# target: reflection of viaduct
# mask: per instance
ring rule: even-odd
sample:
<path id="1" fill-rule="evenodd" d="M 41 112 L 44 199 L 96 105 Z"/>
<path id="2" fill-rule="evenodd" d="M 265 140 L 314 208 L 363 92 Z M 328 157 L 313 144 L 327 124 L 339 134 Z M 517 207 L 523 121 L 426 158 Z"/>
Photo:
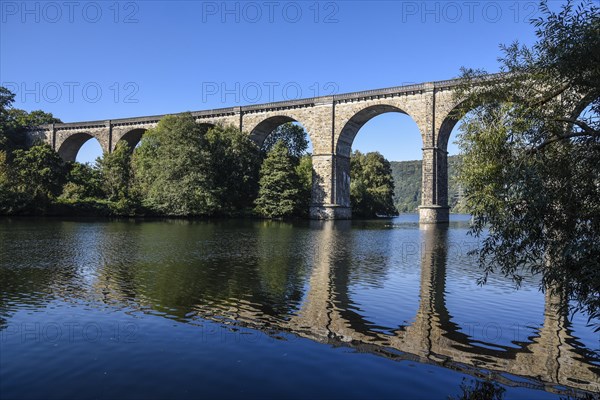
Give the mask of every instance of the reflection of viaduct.
<path id="1" fill-rule="evenodd" d="M 422 204 L 420 208 L 421 222 L 446 222 L 448 218 L 447 179 L 447 145 L 450 133 L 457 122 L 452 116 L 459 103 L 454 99 L 455 87 L 459 84 L 458 80 L 442 81 L 314 98 L 238 107 L 192 112 L 198 123 L 210 125 L 221 124 L 234 126 L 247 133 L 259 144 L 279 125 L 292 121 L 300 122 L 307 131 L 313 144 L 313 184 L 311 216 L 315 218 L 348 218 L 350 214 L 349 174 L 351 145 L 360 128 L 373 117 L 388 112 L 397 112 L 409 115 L 419 128 L 423 140 Z M 103 121 L 82 122 L 48 125 L 31 133 L 31 139 L 38 138 L 49 144 L 66 160 L 74 161 L 80 147 L 90 138 L 96 138 L 105 152 L 111 152 L 119 141 L 124 141 L 133 146 L 140 140 L 144 131 L 155 126 L 164 115 Z"/>
<path id="2" fill-rule="evenodd" d="M 343 232 L 335 229 L 340 226 L 326 222 L 319 234 L 320 247 L 315 256 L 315 266 L 309 281 L 310 285 L 302 307 L 296 314 L 284 320 L 276 319 L 266 321 L 268 329 L 278 328 L 320 342 L 347 345 L 395 359 L 408 359 L 442 366 L 480 376 L 490 370 L 496 379 L 508 385 L 535 387 L 558 393 L 565 392 L 557 385 L 562 385 L 593 392 L 600 392 L 600 368 L 585 361 L 570 332 L 566 316 L 556 309 L 562 303 L 557 297 L 547 294 L 543 326 L 530 343 L 513 342 L 517 347 L 511 347 L 478 341 L 459 331 L 459 327 L 454 323 L 445 303 L 445 291 L 447 252 L 447 230 L 443 227 L 428 225 L 422 226 L 421 278 L 420 304 L 413 324 L 389 334 L 373 331 L 361 316 L 351 311 L 351 300 L 346 297 L 348 292 L 344 284 L 347 280 L 347 269 L 331 254 L 343 252 L 344 244 Z M 228 316 L 240 322 L 258 328 L 265 322 L 265 314 L 247 303 Z M 506 373 L 533 379 L 533 381 L 512 378 Z"/>

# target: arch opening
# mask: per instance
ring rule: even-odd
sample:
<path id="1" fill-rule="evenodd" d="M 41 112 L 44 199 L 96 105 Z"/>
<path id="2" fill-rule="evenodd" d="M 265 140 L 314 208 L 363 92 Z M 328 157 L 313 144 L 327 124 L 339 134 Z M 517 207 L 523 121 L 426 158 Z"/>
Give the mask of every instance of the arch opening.
<path id="1" fill-rule="evenodd" d="M 346 122 L 341 131 L 336 146 L 337 153 L 336 162 L 336 203 L 352 209 L 353 214 L 365 217 L 374 217 L 374 213 L 378 215 L 396 215 L 400 212 L 415 212 L 421 201 L 421 164 L 423 143 L 421 132 L 417 124 L 406 111 L 392 105 L 383 104 L 367 107 L 357 112 Z M 393 188 L 389 182 L 369 178 L 372 174 L 364 170 L 377 167 L 380 171 L 387 170 L 391 172 Z M 356 169 L 353 161 L 359 154 L 353 151 L 364 153 L 379 153 L 365 156 L 373 162 L 377 157 L 381 160 Z M 378 193 L 385 189 L 386 197 L 377 196 L 377 204 L 368 204 L 363 201 L 373 196 L 367 195 L 376 188 L 372 185 L 376 185 Z M 393 189 L 393 198 L 389 196 Z M 389 161 L 389 167 L 385 161 Z"/>
<path id="2" fill-rule="evenodd" d="M 377 134 L 377 130 L 387 132 L 391 131 L 393 126 L 400 125 L 402 130 L 406 129 L 420 133 L 419 129 L 414 121 L 407 112 L 393 105 L 381 104 L 364 108 L 352 116 L 344 126 L 337 141 L 336 149 L 336 153 L 344 157 L 349 157 L 353 149 L 358 147 L 357 144 L 362 148 L 364 145 L 372 140 L 363 140 L 362 137 L 371 137 Z M 367 135 L 361 135 L 361 142 L 354 143 L 355 139 L 359 132 L 367 133 Z M 382 150 L 391 148 L 386 144 L 380 146 Z M 417 140 L 419 151 L 422 146 L 421 142 Z M 383 117 L 378 117 L 383 114 L 389 114 Z M 416 158 L 421 158 L 419 154 Z M 367 144 L 367 147 L 372 146 Z"/>
<path id="3" fill-rule="evenodd" d="M 302 123 L 291 117 L 282 115 L 268 118 L 260 122 L 250 133 L 250 138 L 260 147 L 263 159 L 267 157 L 268 152 L 279 140 L 282 140 L 295 160 L 296 166 L 295 168 L 300 187 L 299 188 L 302 195 L 301 204 L 299 212 L 309 214 L 309 210 L 315 200 L 315 191 L 314 187 L 315 175 L 312 154 L 313 147 L 309 132 Z"/>
<path id="4" fill-rule="evenodd" d="M 216 125 L 211 123 L 205 122 L 197 122 L 198 125 L 202 128 L 204 133 L 205 133 L 212 128 L 216 127 Z"/>
<path id="5" fill-rule="evenodd" d="M 298 121 L 288 116 L 275 116 L 266 119 L 261 122 L 254 128 L 250 134 L 251 139 L 260 147 L 262 146 L 268 136 L 280 126 L 286 123 L 294 123 Z"/>
<path id="6" fill-rule="evenodd" d="M 116 145 L 119 145 L 119 143 L 126 143 L 132 151 L 140 145 L 143 136 L 147 129 L 143 128 L 136 128 L 125 133 L 117 143 Z"/>
<path id="7" fill-rule="evenodd" d="M 103 150 L 100 143 L 92 134 L 85 132 L 79 132 L 68 137 L 61 145 L 58 150 L 58 153 L 64 161 L 72 162 L 75 161 L 82 163 L 89 163 L 93 164 L 97 158 L 102 156 Z"/>

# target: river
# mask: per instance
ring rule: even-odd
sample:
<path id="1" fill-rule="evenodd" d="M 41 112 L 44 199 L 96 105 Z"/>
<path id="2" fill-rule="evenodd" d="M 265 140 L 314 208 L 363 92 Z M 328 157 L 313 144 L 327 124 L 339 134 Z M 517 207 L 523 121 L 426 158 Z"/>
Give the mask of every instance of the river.
<path id="1" fill-rule="evenodd" d="M 237 220 L 197 221 L 72 221 L 53 219 L 0 219 L 0 398 L 90 399 L 95 398 L 445 398 L 461 396 L 463 388 L 485 381 L 505 388 L 505 398 L 556 398 L 600 391 L 600 339 L 583 314 L 564 315 L 555 308 L 564 301 L 558 296 L 539 292 L 539 277 L 527 277 L 518 291 L 510 280 L 494 275 L 481 287 L 476 280 L 482 275 L 469 251 L 479 243 L 468 234 L 468 216 L 453 215 L 449 226 L 419 225 L 417 215 L 404 215 L 397 218 L 368 221 L 312 221 L 284 222 Z"/>

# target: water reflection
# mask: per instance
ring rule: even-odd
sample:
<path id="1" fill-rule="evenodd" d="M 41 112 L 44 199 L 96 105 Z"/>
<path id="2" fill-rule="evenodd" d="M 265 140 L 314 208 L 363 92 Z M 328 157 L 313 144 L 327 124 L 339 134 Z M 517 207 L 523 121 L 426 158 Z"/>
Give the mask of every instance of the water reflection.
<path id="1" fill-rule="evenodd" d="M 56 300 L 97 308 L 106 307 L 127 312 L 159 315 L 187 324 L 199 324 L 207 320 L 228 324 L 237 324 L 265 331 L 289 332 L 318 342 L 347 347 L 396 360 L 411 360 L 440 366 L 475 376 L 486 376 L 507 386 L 535 388 L 557 393 L 566 393 L 565 387 L 594 392 L 600 391 L 599 355 L 576 338 L 566 316 L 558 311 L 565 299 L 547 294 L 522 304 L 522 309 L 544 307 L 538 322 L 510 340 L 499 337 L 496 325 L 485 325 L 486 335 L 477 335 L 466 322 L 471 314 L 489 313 L 505 328 L 522 312 L 513 306 L 504 281 L 500 279 L 479 295 L 467 285 L 477 273 L 451 237 L 464 237 L 461 226 L 419 226 L 413 223 L 392 224 L 381 222 L 354 223 L 350 221 L 286 223 L 234 221 L 210 223 L 166 222 L 115 222 L 105 223 L 45 222 L 28 220 L 5 223 L 0 229 L 0 331 L 10 326 L 13 314 L 24 309 L 37 311 Z M 459 300 L 464 293 L 476 299 L 495 289 L 501 290 L 493 305 L 477 311 L 473 300 Z M 504 299 L 511 307 L 503 308 Z"/>

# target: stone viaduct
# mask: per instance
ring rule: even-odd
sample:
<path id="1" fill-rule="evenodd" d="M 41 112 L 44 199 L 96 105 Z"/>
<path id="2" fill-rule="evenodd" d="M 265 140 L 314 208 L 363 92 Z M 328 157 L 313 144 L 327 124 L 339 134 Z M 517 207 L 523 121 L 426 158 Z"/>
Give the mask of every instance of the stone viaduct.
<path id="1" fill-rule="evenodd" d="M 351 216 L 350 197 L 350 156 L 353 140 L 363 125 L 376 116 L 389 112 L 397 112 L 409 115 L 420 129 L 422 143 L 422 202 L 419 208 L 420 221 L 424 223 L 447 222 L 449 218 L 447 164 L 447 146 L 450 133 L 457 122 L 453 112 L 460 103 L 454 94 L 460 79 L 433 82 L 320 97 L 255 105 L 192 112 L 198 123 L 212 125 L 218 124 L 232 125 L 249 134 L 259 146 L 275 128 L 284 123 L 294 121 L 302 124 L 307 131 L 313 145 L 313 185 L 310 215 L 316 219 L 346 219 Z M 97 138 L 104 152 L 111 152 L 121 140 L 134 147 L 146 130 L 155 126 L 164 115 L 151 116 L 111 120 L 68 123 L 42 126 L 30 133 L 30 140 L 42 140 L 51 145 L 66 161 L 73 161 L 83 143 L 92 138 Z"/>

